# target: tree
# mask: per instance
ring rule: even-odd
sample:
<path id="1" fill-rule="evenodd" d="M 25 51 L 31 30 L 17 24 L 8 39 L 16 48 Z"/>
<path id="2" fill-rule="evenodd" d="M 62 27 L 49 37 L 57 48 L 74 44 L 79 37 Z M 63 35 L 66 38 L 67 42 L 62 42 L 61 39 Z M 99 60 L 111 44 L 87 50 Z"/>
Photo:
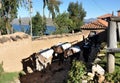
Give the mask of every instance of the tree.
<path id="1" fill-rule="evenodd" d="M 32 22 L 33 32 L 33 36 L 39 36 L 44 34 L 45 30 L 45 22 L 43 22 L 43 20 L 39 13 L 37 12 L 35 16 L 33 17 L 32 18 Z"/>
<path id="2" fill-rule="evenodd" d="M 48 4 L 48 0 L 43 0 L 43 17 L 45 17 L 44 10 L 45 10 L 45 6 Z"/>
<path id="3" fill-rule="evenodd" d="M 45 16 L 44 13 L 45 6 L 47 5 L 47 7 L 49 11 L 50 14 L 52 14 L 52 19 L 54 19 L 56 14 L 59 13 L 59 7 L 62 2 L 58 0 L 43 0 L 43 5 L 44 3 L 43 8 L 43 16 Z"/>
<path id="4" fill-rule="evenodd" d="M 54 19 L 54 23 L 57 29 L 56 32 L 58 34 L 66 33 L 70 32 L 72 27 L 73 27 L 73 23 L 71 19 L 69 19 L 69 14 L 64 12 L 64 13 L 57 15 L 58 16 Z"/>
<path id="5" fill-rule="evenodd" d="M 17 18 L 17 8 L 18 8 L 21 1 L 24 1 L 22 0 L 11 0 L 13 1 L 9 0 L 2 0 L 1 3 L 2 3 L 2 7 L 0 11 L 1 14 L 0 15 L 3 19 L 4 18 L 5 25 L 7 32 L 7 34 L 10 34 L 12 30 L 11 27 L 10 23 L 16 16 Z"/>
<path id="6" fill-rule="evenodd" d="M 86 13 L 82 6 L 82 3 L 79 4 L 78 2 L 74 3 L 75 2 L 71 2 L 68 7 L 68 9 L 67 9 L 69 13 L 69 17 L 73 22 L 74 26 L 74 30 L 78 30 L 79 32 L 80 28 L 80 27 L 83 23 L 84 18 L 86 15 Z"/>
<path id="7" fill-rule="evenodd" d="M 48 9 L 50 14 L 52 14 L 52 19 L 54 20 L 56 14 L 59 13 L 59 7 L 62 2 L 58 0 L 49 0 L 48 5 Z"/>

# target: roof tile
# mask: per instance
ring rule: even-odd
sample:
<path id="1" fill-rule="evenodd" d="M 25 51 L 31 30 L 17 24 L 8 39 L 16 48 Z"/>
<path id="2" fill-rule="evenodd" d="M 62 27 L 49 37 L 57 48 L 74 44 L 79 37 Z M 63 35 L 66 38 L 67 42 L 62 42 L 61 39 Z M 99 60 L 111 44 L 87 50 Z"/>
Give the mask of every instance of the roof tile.
<path id="1" fill-rule="evenodd" d="M 108 27 L 108 22 L 104 20 L 100 19 L 98 19 L 90 23 L 86 24 L 80 27 L 82 28 L 91 29 L 89 28 L 94 29 L 106 29 L 104 28 Z"/>
<path id="2" fill-rule="evenodd" d="M 107 14 L 97 17 L 99 19 L 111 17 L 114 15 L 111 14 Z"/>

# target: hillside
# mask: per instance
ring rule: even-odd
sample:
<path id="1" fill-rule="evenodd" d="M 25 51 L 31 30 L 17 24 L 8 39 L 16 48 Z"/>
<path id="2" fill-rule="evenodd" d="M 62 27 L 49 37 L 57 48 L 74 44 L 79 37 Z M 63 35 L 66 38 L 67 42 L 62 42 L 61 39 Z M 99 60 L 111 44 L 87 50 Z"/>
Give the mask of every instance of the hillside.
<path id="1" fill-rule="evenodd" d="M 21 24 L 24 25 L 29 25 L 29 19 L 30 21 L 29 17 L 23 17 L 25 18 L 21 18 Z M 47 18 L 46 21 L 46 25 L 49 26 L 54 26 L 51 18 Z M 12 24 L 19 25 L 19 20 L 20 19 L 16 18 L 10 23 Z"/>

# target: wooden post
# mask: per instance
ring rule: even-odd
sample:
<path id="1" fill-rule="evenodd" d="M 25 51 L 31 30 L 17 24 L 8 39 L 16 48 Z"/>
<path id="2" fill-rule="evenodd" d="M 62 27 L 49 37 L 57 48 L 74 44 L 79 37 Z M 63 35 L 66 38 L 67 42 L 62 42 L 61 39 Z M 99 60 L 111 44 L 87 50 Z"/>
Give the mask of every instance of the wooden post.
<path id="1" fill-rule="evenodd" d="M 109 37 L 108 46 L 110 48 L 117 48 L 117 34 L 116 30 L 117 30 L 116 22 L 112 21 L 108 22 L 110 23 L 109 26 L 109 31 L 108 29 L 109 33 Z M 114 58 L 115 53 L 107 53 L 107 68 L 109 73 L 113 73 L 115 69 L 115 56 Z"/>

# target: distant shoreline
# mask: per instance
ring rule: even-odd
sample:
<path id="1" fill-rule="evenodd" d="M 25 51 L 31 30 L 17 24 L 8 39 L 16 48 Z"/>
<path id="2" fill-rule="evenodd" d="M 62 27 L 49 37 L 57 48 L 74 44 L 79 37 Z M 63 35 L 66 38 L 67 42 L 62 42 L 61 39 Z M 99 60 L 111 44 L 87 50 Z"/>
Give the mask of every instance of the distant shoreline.
<path id="1" fill-rule="evenodd" d="M 15 31 L 17 32 L 21 32 L 23 29 L 24 31 L 23 32 L 26 32 L 28 30 L 29 31 L 30 26 L 29 25 L 25 25 L 13 24 L 12 26 Z M 49 35 L 54 32 L 55 32 L 56 29 L 55 26 L 46 26 L 46 31 L 44 33 L 45 35 Z"/>

